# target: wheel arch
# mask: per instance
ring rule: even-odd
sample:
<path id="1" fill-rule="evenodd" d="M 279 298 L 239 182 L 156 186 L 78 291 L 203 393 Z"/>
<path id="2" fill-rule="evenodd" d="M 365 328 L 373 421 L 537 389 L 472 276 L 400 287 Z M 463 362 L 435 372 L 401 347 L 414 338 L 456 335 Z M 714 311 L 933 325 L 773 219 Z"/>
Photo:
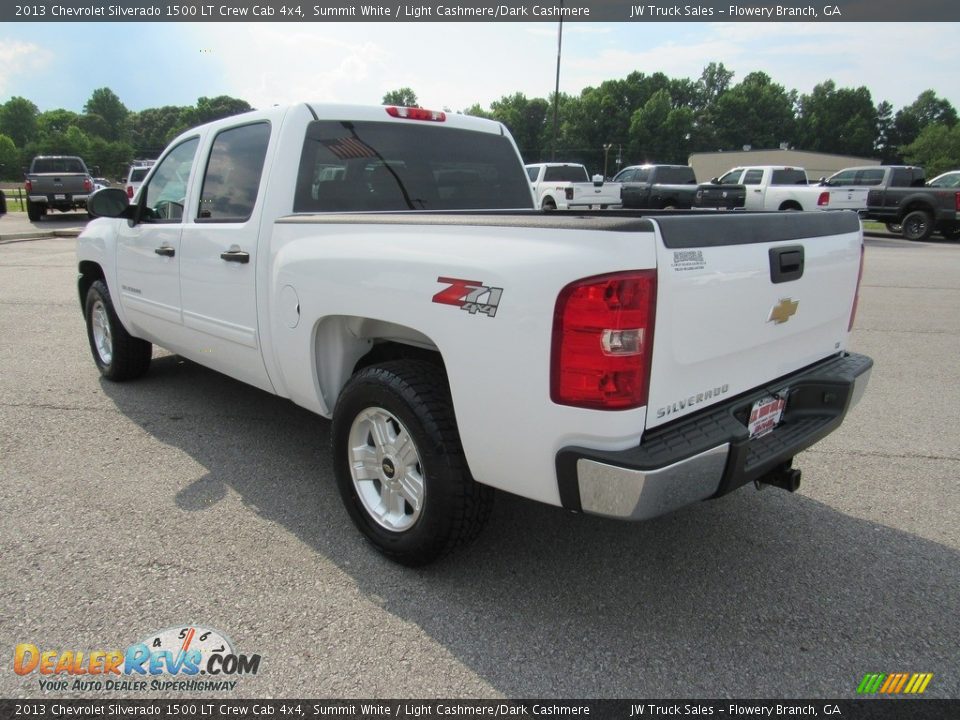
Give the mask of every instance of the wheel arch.
<path id="1" fill-rule="evenodd" d="M 370 318 L 340 315 L 324 317 L 315 324 L 313 335 L 313 366 L 318 395 L 322 405 L 331 413 L 343 388 L 353 375 L 364 368 L 383 362 L 404 358 L 426 359 L 446 371 L 442 355 L 433 339 L 413 328 L 392 322 Z"/>
<path id="2" fill-rule="evenodd" d="M 910 213 L 916 211 L 922 211 L 931 215 L 931 221 L 935 221 L 936 215 L 935 210 L 928 200 L 921 197 L 908 199 L 901 208 L 899 215 L 900 221 Z"/>
<path id="3" fill-rule="evenodd" d="M 84 307 L 87 294 L 91 285 L 98 280 L 102 280 L 106 284 L 106 277 L 102 267 L 96 262 L 88 260 L 82 260 L 78 266 L 78 285 L 79 301 L 82 309 Z"/>

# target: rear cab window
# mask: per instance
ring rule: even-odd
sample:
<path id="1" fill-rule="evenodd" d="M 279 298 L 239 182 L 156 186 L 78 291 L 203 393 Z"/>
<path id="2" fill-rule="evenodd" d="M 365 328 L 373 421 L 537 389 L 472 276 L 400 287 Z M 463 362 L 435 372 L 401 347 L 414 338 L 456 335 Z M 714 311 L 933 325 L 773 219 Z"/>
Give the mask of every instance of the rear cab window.
<path id="1" fill-rule="evenodd" d="M 589 178 L 584 167 L 570 166 L 560 166 L 558 167 L 547 167 L 545 170 L 544 180 L 548 182 L 588 182 Z"/>
<path id="2" fill-rule="evenodd" d="M 776 169 L 772 171 L 771 185 L 783 186 L 784 185 L 806 185 L 808 181 L 804 170 L 792 168 L 786 168 L 782 169 Z"/>
<path id="3" fill-rule="evenodd" d="M 696 184 L 696 179 L 693 169 L 689 167 L 662 167 L 657 169 L 656 182 L 663 184 L 672 184 L 676 185 L 687 184 Z"/>
<path id="4" fill-rule="evenodd" d="M 503 135 L 430 125 L 371 121 L 318 121 L 309 124 L 305 136 L 298 173 L 293 210 L 300 213 L 325 212 L 488 209 L 531 209 L 532 205 L 529 179 L 510 141 Z"/>

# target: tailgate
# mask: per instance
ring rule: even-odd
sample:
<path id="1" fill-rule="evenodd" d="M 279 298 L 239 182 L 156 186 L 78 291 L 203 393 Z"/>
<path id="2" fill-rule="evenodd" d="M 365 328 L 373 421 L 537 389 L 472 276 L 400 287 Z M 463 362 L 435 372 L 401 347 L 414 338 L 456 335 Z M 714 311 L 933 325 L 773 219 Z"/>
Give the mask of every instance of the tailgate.
<path id="1" fill-rule="evenodd" d="M 579 205 L 621 204 L 621 183 L 605 183 L 599 187 L 591 183 L 572 183 L 574 197 L 568 204 Z"/>
<path id="2" fill-rule="evenodd" d="M 732 209 L 745 207 L 746 189 L 744 185 L 705 185 L 698 188 L 693 205 L 699 208 L 722 209 Z"/>
<path id="3" fill-rule="evenodd" d="M 658 228 L 658 288 L 647 424 L 652 428 L 761 386 L 845 349 L 861 254 L 862 234 L 857 214 L 812 212 L 660 217 L 652 218 Z"/>

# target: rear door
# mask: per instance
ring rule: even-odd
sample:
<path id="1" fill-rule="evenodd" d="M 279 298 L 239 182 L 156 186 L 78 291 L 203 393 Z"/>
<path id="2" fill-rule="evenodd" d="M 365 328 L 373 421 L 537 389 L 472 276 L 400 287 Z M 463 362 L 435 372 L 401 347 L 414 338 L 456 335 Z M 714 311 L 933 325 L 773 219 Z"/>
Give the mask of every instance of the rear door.
<path id="1" fill-rule="evenodd" d="M 658 289 L 647 427 L 654 427 L 755 388 L 839 352 L 845 346 L 860 261 L 862 238 L 857 214 L 845 213 L 767 213 L 653 218 L 658 227 Z"/>
<path id="2" fill-rule="evenodd" d="M 200 349 L 199 362 L 261 388 L 272 391 L 263 363 L 257 321 L 256 292 L 256 272 L 260 211 L 264 184 L 264 167 L 271 135 L 271 123 L 261 120 L 222 129 L 212 136 L 200 166 L 198 182 L 200 186 L 199 200 L 191 222 L 184 226 L 181 241 L 180 281 L 182 297 L 183 322 L 192 347 Z"/>

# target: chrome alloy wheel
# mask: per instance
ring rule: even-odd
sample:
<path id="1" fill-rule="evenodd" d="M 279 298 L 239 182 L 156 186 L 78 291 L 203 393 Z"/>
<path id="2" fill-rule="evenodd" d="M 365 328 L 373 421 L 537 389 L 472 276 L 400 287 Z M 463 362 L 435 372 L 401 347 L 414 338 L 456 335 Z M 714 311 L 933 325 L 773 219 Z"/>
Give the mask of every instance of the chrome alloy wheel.
<path id="1" fill-rule="evenodd" d="M 91 322 L 94 344 L 98 355 L 101 361 L 105 365 L 111 365 L 113 352 L 111 329 L 106 307 L 100 299 L 96 299 L 91 310 Z"/>
<path id="2" fill-rule="evenodd" d="M 365 509 L 372 519 L 383 528 L 395 532 L 402 532 L 411 528 L 420 516 L 425 494 L 424 477 L 419 454 L 413 438 L 405 427 L 394 415 L 379 407 L 369 407 L 358 413 L 351 426 L 349 436 L 349 462 L 354 486 Z"/>

